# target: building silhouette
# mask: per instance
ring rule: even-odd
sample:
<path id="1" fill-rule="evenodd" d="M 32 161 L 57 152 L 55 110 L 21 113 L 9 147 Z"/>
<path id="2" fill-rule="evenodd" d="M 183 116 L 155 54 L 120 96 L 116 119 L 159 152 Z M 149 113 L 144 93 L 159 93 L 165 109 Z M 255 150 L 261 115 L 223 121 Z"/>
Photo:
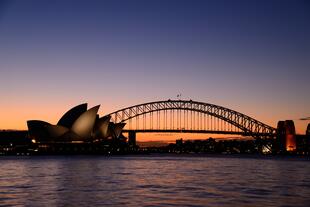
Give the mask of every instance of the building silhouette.
<path id="1" fill-rule="evenodd" d="M 119 139 L 123 128 L 125 125 L 125 123 L 116 123 L 110 122 L 110 116 L 105 116 L 100 118 L 99 115 L 97 115 L 100 105 L 94 107 L 87 110 L 87 103 L 85 103 L 74 107 L 71 109 L 62 116 L 56 125 L 53 125 L 47 122 L 39 120 L 31 120 L 27 121 L 28 131 L 29 138 L 35 143 L 55 143 L 59 142 L 63 143 L 78 142 L 92 142 L 100 140 L 109 139 Z"/>

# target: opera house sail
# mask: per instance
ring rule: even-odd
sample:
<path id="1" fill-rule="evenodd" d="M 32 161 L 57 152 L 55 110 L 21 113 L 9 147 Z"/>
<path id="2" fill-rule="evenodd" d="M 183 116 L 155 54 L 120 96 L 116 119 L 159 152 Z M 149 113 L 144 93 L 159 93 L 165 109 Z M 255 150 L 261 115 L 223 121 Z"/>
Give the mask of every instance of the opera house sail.
<path id="1" fill-rule="evenodd" d="M 28 135 L 34 142 L 39 143 L 54 143 L 87 142 L 91 142 L 100 140 L 117 139 L 121 136 L 122 130 L 126 123 L 116 123 L 110 122 L 110 116 L 99 117 L 98 112 L 100 105 L 87 109 L 87 103 L 84 103 L 74 107 L 64 114 L 60 119 L 56 125 L 51 124 L 47 122 L 39 120 L 31 120 L 27 121 L 28 131 Z"/>

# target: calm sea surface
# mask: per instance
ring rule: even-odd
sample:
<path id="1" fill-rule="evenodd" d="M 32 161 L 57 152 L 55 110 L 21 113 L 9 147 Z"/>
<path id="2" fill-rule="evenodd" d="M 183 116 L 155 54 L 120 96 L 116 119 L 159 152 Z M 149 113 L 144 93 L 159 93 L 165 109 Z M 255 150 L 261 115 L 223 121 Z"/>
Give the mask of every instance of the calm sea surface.
<path id="1" fill-rule="evenodd" d="M 291 158 L 266 158 L 222 156 L 157 156 L 125 156 L 121 157 L 85 156 L 25 157 L 0 157 L 0 206 L 295 206 L 310 206 L 310 161 L 305 159 Z"/>

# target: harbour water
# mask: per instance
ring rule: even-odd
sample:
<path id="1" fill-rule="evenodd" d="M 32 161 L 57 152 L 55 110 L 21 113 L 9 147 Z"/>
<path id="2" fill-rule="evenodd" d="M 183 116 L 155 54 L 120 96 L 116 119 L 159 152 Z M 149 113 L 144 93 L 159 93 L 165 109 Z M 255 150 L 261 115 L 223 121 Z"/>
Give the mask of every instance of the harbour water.
<path id="1" fill-rule="evenodd" d="M 148 155 L 146 156 L 113 156 L 109 157 L 101 156 L 68 156 L 0 157 L 0 206 L 310 206 L 310 161 L 306 159 L 278 157 L 249 157 L 225 156 L 194 156 Z"/>

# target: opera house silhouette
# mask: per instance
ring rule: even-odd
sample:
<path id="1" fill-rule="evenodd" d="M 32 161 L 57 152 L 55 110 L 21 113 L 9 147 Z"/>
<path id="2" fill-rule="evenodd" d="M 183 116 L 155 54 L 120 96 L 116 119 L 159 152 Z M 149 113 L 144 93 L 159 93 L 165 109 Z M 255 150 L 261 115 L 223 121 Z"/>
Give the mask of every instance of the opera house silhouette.
<path id="1" fill-rule="evenodd" d="M 47 122 L 39 120 L 31 120 L 27 121 L 28 131 L 28 135 L 31 140 L 35 143 L 66 143 L 93 142 L 102 140 L 113 139 L 123 139 L 126 137 L 122 136 L 122 130 L 126 123 L 116 123 L 110 122 L 110 116 L 104 116 L 100 118 L 97 113 L 99 109 L 100 105 L 94 107 L 87 110 L 87 103 L 84 103 L 74 107 L 64 114 L 60 119 L 56 125 L 51 124 Z"/>

